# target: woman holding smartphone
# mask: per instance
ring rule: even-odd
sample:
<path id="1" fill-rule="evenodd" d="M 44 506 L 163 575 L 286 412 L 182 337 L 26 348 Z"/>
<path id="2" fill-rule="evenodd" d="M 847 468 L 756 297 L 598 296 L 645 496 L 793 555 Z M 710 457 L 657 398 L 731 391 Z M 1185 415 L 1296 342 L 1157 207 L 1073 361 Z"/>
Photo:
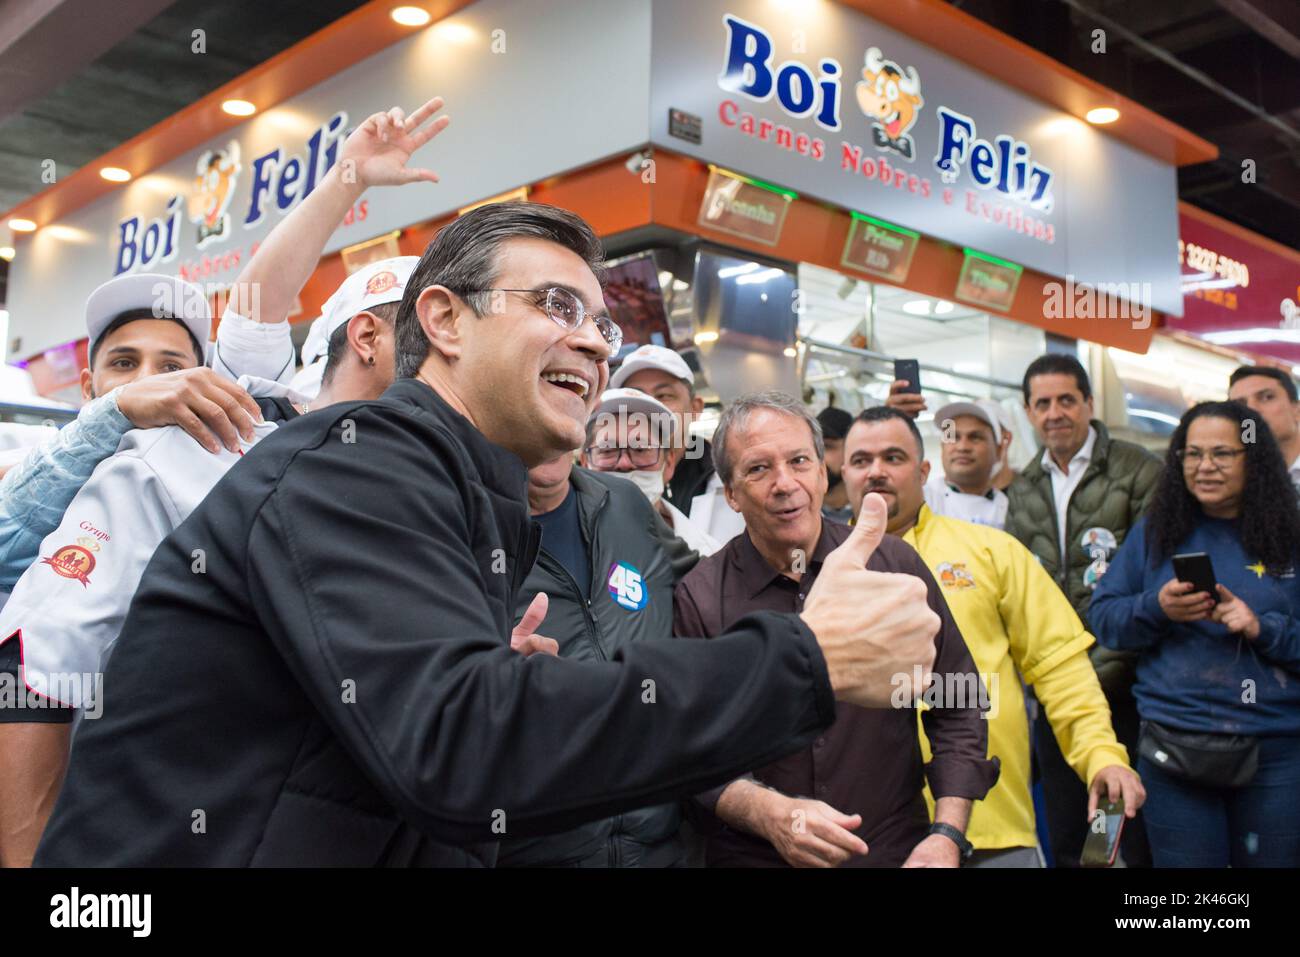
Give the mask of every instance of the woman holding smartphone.
<path id="1" fill-rule="evenodd" d="M 1204 402 L 1187 411 L 1172 437 L 1161 480 L 1147 515 L 1135 525 L 1097 587 L 1087 616 L 1094 635 L 1108 649 L 1140 651 L 1135 692 L 1142 724 L 1138 770 L 1149 796 L 1143 813 L 1156 867 L 1300 867 L 1300 599 L 1300 508 L 1279 448 L 1263 419 L 1235 402 Z M 1174 557 L 1204 552 L 1217 580 L 1213 595 L 1174 575 Z M 1179 558 L 1180 569 L 1206 563 L 1203 558 Z"/>

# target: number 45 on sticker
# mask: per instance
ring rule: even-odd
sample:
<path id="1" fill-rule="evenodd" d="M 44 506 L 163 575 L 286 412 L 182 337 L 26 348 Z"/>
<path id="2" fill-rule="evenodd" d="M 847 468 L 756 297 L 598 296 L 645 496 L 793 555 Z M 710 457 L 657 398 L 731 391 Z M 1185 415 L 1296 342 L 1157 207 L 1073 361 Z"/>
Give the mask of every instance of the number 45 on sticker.
<path id="1" fill-rule="evenodd" d="M 645 607 L 647 600 L 642 574 L 635 568 L 623 562 L 616 562 L 611 567 L 607 582 L 609 592 L 617 604 L 628 610 L 640 610 Z"/>

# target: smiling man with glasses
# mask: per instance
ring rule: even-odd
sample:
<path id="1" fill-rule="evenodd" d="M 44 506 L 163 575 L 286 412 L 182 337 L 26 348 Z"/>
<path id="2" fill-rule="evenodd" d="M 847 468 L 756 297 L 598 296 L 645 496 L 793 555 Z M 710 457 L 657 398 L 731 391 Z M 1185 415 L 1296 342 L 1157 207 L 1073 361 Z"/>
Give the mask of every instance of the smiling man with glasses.
<path id="1" fill-rule="evenodd" d="M 264 439 L 156 550 L 103 675 L 103 715 L 74 738 L 66 783 L 36 857 L 39 865 L 492 865 L 502 841 L 524 840 L 673 800 L 802 747 L 834 720 L 836 699 L 882 708 L 901 692 L 919 695 L 932 664 L 938 619 L 912 577 L 871 572 L 865 565 L 883 536 L 883 508 L 868 513 L 833 555 L 799 614 L 750 615 L 716 642 L 679 642 L 657 638 L 671 611 L 659 568 L 629 553 L 638 540 L 615 538 L 619 568 L 590 566 L 590 615 L 627 616 L 647 637 L 584 661 L 518 651 L 545 651 L 543 594 L 518 616 L 516 602 L 538 555 L 539 536 L 525 496 L 528 469 L 559 461 L 583 445 L 586 423 L 607 381 L 613 326 L 603 322 L 602 246 L 588 225 L 572 213 L 532 203 L 499 203 L 473 209 L 440 231 L 409 279 L 395 323 L 396 382 L 377 400 L 336 404 L 295 420 Z M 630 522 L 662 523 L 631 484 L 599 474 Z M 554 289 L 567 290 L 581 307 L 559 305 Z M 563 622 L 555 640 L 585 640 Z M 603 564 L 602 542 L 587 543 Z"/>

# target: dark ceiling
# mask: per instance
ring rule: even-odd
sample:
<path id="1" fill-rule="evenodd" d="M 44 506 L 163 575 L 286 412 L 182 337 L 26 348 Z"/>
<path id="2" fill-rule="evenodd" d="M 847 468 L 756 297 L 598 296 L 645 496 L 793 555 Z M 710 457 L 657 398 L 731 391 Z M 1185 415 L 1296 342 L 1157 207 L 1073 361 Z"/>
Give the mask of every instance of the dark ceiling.
<path id="1" fill-rule="evenodd" d="M 1294 248 L 1300 249 L 1300 0 L 948 0 L 951 4 L 1207 139 L 1220 148 L 1220 160 L 1179 169 L 1180 198 Z M 1092 52 L 1096 29 L 1105 30 L 1105 53 Z M 1255 183 L 1243 182 L 1243 162 L 1253 160 Z"/>
<path id="2" fill-rule="evenodd" d="M 955 6 L 1205 137 L 1221 149 L 1221 159 L 1179 171 L 1182 198 L 1297 249 L 1300 241 L 1300 1 L 1283 0 L 947 0 Z M 60 178 L 359 6 L 362 0 L 111 0 L 0 0 L 0 211 L 43 189 L 40 161 L 53 158 Z M 191 53 L 192 30 L 206 30 L 207 53 Z M 1106 53 L 1092 53 L 1093 30 L 1106 30 Z M 1254 160 L 1257 182 L 1242 182 L 1242 161 Z"/>
<path id="3" fill-rule="evenodd" d="M 363 4 L 363 0 L 176 0 L 0 0 L 0 43 L 6 34 L 16 34 L 11 49 L 0 48 L 0 212 L 47 187 L 41 178 L 43 159 L 53 159 L 60 179 Z M 44 14 L 45 31 L 11 29 L 22 14 Z M 192 53 L 194 30 L 205 30 L 206 53 Z"/>

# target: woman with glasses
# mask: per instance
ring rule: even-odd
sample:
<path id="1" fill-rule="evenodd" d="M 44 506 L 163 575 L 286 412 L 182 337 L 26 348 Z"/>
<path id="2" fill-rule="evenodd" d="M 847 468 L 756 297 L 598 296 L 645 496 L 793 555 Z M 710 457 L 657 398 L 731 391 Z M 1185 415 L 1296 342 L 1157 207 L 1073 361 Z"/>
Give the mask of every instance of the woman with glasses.
<path id="1" fill-rule="evenodd" d="M 1135 692 L 1142 721 L 1138 770 L 1149 795 L 1144 811 L 1154 863 L 1162 867 L 1300 867 L 1300 592 L 1296 558 L 1300 548 L 1300 511 L 1278 444 L 1262 418 L 1236 402 L 1204 402 L 1187 411 L 1173 435 L 1160 483 L 1146 517 L 1136 524 L 1095 591 L 1088 617 L 1097 640 L 1107 648 L 1140 651 Z M 1181 557 L 1204 552 L 1213 568 L 1213 585 L 1193 569 L 1205 559 Z"/>

